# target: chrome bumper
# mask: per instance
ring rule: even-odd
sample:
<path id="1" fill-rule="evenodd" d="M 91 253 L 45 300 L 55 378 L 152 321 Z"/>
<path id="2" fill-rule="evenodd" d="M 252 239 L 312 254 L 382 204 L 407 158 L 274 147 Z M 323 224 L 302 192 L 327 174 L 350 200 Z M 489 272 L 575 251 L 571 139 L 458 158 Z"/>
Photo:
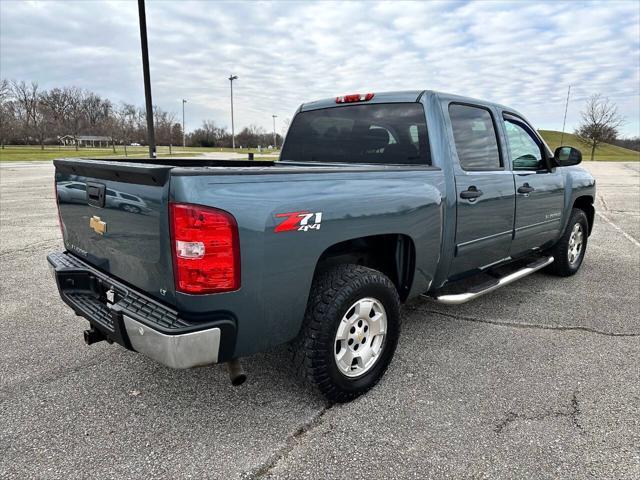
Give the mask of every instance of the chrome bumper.
<path id="1" fill-rule="evenodd" d="M 217 363 L 220 345 L 221 331 L 219 327 L 182 334 L 166 335 L 135 320 L 127 315 L 123 315 L 123 321 L 130 344 L 136 351 L 160 363 L 172 368 L 183 369 Z"/>
<path id="2" fill-rule="evenodd" d="M 178 311 L 126 285 L 66 252 L 53 252 L 46 257 L 52 268 L 57 286 L 62 299 L 78 315 L 88 320 L 93 328 L 100 332 L 100 337 L 142 354 L 168 367 L 182 369 L 228 361 L 232 355 L 235 338 L 235 323 L 229 318 L 218 318 L 207 324 L 189 322 L 181 317 Z"/>

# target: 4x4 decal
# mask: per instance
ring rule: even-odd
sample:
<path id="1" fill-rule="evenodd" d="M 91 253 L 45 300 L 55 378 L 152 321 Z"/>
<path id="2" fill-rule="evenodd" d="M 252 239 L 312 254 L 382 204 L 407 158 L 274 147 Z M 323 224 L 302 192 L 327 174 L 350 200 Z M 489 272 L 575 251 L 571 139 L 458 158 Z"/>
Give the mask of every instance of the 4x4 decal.
<path id="1" fill-rule="evenodd" d="M 298 212 L 282 213 L 274 215 L 278 218 L 284 218 L 284 220 L 276 226 L 274 232 L 277 233 L 289 231 L 300 231 L 319 230 L 321 225 L 322 216 L 322 212 L 296 211 Z"/>

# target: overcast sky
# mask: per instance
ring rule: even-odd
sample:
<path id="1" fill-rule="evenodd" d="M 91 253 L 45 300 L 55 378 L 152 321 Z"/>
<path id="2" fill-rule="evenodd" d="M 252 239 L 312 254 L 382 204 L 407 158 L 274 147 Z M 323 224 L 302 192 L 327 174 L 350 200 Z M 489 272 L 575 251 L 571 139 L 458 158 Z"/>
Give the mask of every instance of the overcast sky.
<path id="1" fill-rule="evenodd" d="M 278 115 L 278 122 L 291 117 L 300 103 L 320 98 L 355 92 L 413 89 L 432 89 L 487 99 L 510 105 L 524 113 L 539 128 L 561 130 L 567 86 L 572 86 L 566 129 L 573 131 L 586 96 L 600 92 L 614 101 L 627 119 L 623 135 L 640 135 L 640 3 L 636 1 L 578 2 L 362 2 L 337 3 L 323 2 L 177 2 L 147 0 L 147 14 L 153 102 L 181 118 L 181 98 L 187 98 L 187 131 L 209 118 L 221 126 L 230 126 L 228 74 L 240 76 L 233 86 L 237 127 L 253 123 L 271 131 L 273 114 Z M 74 84 L 115 100 L 144 105 L 137 8 L 136 1 L 26 1 L 0 0 L 0 73 L 3 78 L 37 81 L 44 88 Z"/>

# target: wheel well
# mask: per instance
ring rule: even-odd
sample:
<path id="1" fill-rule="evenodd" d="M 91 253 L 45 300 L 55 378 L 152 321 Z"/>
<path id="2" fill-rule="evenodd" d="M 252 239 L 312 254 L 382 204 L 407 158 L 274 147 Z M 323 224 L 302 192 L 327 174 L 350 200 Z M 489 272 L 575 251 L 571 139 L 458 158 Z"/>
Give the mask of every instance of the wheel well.
<path id="1" fill-rule="evenodd" d="M 588 223 L 588 232 L 590 236 L 594 223 L 595 209 L 593 205 L 594 200 L 592 196 L 581 196 L 576 199 L 573 205 L 573 209 L 574 208 L 580 209 L 584 211 L 587 217 Z"/>
<path id="2" fill-rule="evenodd" d="M 415 247 L 411 238 L 401 234 L 385 234 L 355 238 L 335 244 L 325 250 L 317 262 L 315 274 L 338 264 L 351 263 L 365 266 L 379 271 L 385 274 L 394 284 L 402 301 L 406 299 L 410 290 L 413 279 L 415 260 Z"/>

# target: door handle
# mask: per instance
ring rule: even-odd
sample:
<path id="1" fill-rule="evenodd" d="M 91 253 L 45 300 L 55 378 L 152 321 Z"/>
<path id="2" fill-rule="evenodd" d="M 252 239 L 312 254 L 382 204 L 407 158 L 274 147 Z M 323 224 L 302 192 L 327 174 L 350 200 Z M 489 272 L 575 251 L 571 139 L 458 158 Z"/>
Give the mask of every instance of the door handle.
<path id="1" fill-rule="evenodd" d="M 469 199 L 467 200 L 473 201 L 477 198 L 483 195 L 483 191 L 479 190 L 474 186 L 470 186 L 467 190 L 461 192 L 460 194 L 460 198 L 465 199 Z"/>
<path id="2" fill-rule="evenodd" d="M 535 191 L 535 188 L 530 186 L 528 183 L 525 183 L 525 184 L 518 188 L 517 192 L 523 194 L 527 194 L 527 195 L 532 192 Z"/>

